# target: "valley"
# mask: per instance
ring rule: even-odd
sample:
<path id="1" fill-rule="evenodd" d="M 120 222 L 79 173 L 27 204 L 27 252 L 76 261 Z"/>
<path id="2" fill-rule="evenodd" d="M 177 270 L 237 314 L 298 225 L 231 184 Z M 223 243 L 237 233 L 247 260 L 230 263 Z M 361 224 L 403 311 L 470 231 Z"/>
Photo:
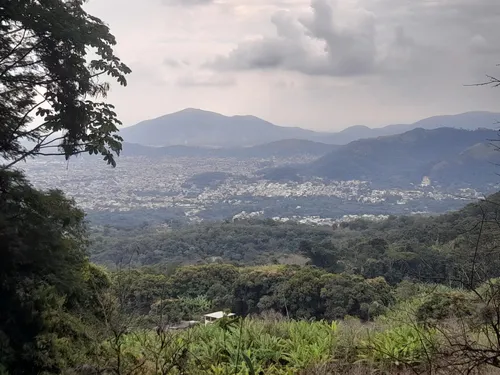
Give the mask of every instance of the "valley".
<path id="1" fill-rule="evenodd" d="M 202 222 L 253 218 L 313 224 L 329 225 L 362 217 L 378 219 L 391 215 L 436 214 L 460 208 L 465 204 L 497 191 L 500 186 L 496 166 L 500 160 L 496 147 L 497 131 L 485 128 L 474 128 L 474 124 L 484 124 L 496 115 L 477 111 L 455 116 L 438 116 L 417 122 L 422 128 L 398 125 L 378 129 L 384 136 L 357 139 L 351 128 L 345 130 L 356 139 L 347 144 L 335 144 L 332 133 L 318 141 L 318 134 L 297 128 L 282 128 L 251 116 L 228 117 L 200 110 L 186 110 L 123 129 L 121 133 L 127 141 L 141 141 L 140 134 L 156 140 L 156 146 L 125 142 L 115 169 L 88 155 L 80 155 L 67 161 L 62 158 L 51 157 L 27 161 L 22 167 L 35 186 L 42 189 L 60 189 L 77 202 L 93 226 L 135 227 L 139 225 L 182 225 Z M 267 141 L 246 147 L 239 136 L 251 130 L 247 123 L 259 124 L 252 142 Z M 182 143 L 184 133 L 196 133 L 196 142 L 189 144 Z M 315 134 L 315 140 L 303 139 L 303 135 Z M 457 127 L 437 127 L 441 122 L 447 125 L 455 123 Z M 406 129 L 402 134 L 387 135 L 401 129 Z M 301 138 L 286 138 L 292 134 Z M 131 132 L 138 137 L 129 139 Z"/>
<path id="2" fill-rule="evenodd" d="M 265 179 L 260 172 L 265 168 L 305 164 L 315 159 L 306 155 L 284 158 L 252 158 L 246 159 L 207 157 L 164 157 L 152 159 L 145 157 L 121 157 L 116 168 L 110 168 L 96 159 L 84 157 L 73 159 L 68 163 L 60 159 L 47 159 L 27 162 L 23 167 L 35 185 L 42 189 L 54 188 L 61 189 L 85 210 L 92 224 L 99 225 L 135 226 L 145 223 L 156 225 L 174 222 L 185 224 L 209 220 L 221 220 L 252 217 L 291 220 L 305 223 L 330 225 L 336 222 L 363 215 L 371 216 L 420 213 L 439 213 L 461 207 L 466 203 L 494 190 L 496 186 L 443 188 L 430 186 L 394 187 L 384 189 L 373 187 L 370 181 L 354 180 L 331 180 L 315 178 L 294 181 Z"/>
<path id="3" fill-rule="evenodd" d="M 64 0 L 0 2 L 0 335 L 0 375 L 410 375 L 500 375 L 500 115 L 497 98 L 479 86 L 500 87 L 500 76 L 493 71 L 498 4 L 470 0 L 409 2 L 311 0 L 262 2 L 217 0 L 105 1 Z"/>

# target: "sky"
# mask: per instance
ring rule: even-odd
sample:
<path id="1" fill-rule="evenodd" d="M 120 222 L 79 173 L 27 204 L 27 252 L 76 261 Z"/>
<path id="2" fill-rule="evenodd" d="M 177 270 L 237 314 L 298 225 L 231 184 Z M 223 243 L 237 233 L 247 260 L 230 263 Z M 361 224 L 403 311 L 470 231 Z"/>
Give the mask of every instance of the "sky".
<path id="1" fill-rule="evenodd" d="M 429 116 L 479 110 L 500 111 L 500 88 L 469 86 L 486 80 L 486 74 L 500 76 L 500 6 L 497 0 L 137 0 L 89 0 L 85 7 L 89 13 L 103 19 L 117 39 L 116 53 L 132 70 L 126 89 L 113 84 L 108 100 L 116 105 L 118 114 L 125 126 L 187 108 L 198 108 L 228 115 L 251 114 L 283 126 L 298 126 L 316 130 L 333 131 L 360 124 L 374 127 L 397 123 L 410 123 Z"/>

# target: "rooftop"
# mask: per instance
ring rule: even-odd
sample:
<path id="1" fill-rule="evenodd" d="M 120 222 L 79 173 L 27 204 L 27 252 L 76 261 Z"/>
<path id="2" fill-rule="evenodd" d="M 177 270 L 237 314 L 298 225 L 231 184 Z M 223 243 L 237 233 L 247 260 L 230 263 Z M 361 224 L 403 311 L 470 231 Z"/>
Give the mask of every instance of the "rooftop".
<path id="1" fill-rule="evenodd" d="M 204 315 L 204 317 L 218 319 L 222 318 L 225 316 L 233 316 L 236 314 L 232 313 L 226 313 L 222 311 L 217 311 L 219 312 L 216 312 Z"/>

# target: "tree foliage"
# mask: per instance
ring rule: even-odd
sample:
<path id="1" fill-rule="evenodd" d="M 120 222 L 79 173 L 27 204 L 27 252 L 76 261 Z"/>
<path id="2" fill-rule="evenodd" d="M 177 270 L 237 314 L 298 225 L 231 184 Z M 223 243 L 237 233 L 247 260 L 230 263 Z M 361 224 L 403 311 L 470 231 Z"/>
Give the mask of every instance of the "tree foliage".
<path id="1" fill-rule="evenodd" d="M 374 279 L 365 279 L 360 276 L 341 274 L 333 274 L 314 267 L 284 266 L 240 267 L 224 264 L 179 267 L 170 277 L 152 277 L 150 271 L 138 269 L 131 271 L 134 275 L 130 281 L 134 286 L 130 288 L 125 299 L 130 307 L 136 306 L 135 312 L 143 314 L 156 313 L 158 306 L 164 306 L 173 317 L 181 316 L 185 319 L 199 319 L 201 310 L 194 302 L 199 300 L 208 301 L 212 310 L 230 310 L 241 316 L 258 315 L 271 311 L 295 319 L 342 319 L 348 315 L 355 316 L 365 320 L 370 320 L 384 312 L 394 301 L 391 288 L 382 277 Z M 144 296 L 151 296 L 145 303 Z M 160 289 L 165 293 L 159 294 Z"/>
<path id="2" fill-rule="evenodd" d="M 115 165 L 113 154 L 121 150 L 121 138 L 116 134 L 119 123 L 112 105 L 99 100 L 106 96 L 110 84 L 101 78 L 106 75 L 110 76 L 121 84 L 126 85 L 125 75 L 131 70 L 115 56 L 112 47 L 117 43 L 108 28 L 101 20 L 86 13 L 82 8 L 83 0 L 47 0 L 42 2 L 33 0 L 5 0 L 0 3 L 0 123 L 0 154 L 7 162 L 7 167 L 27 157 L 42 155 L 64 155 L 68 157 L 83 152 L 103 155 L 106 162 Z M 23 141 L 30 141 L 31 146 L 27 148 Z"/>
<path id="3" fill-rule="evenodd" d="M 139 253 L 134 259 L 137 265 L 166 264 L 193 264 L 228 263 L 239 265 L 290 264 L 309 264 L 333 273 L 345 273 L 359 275 L 369 279 L 382 276 L 392 285 L 407 279 L 423 282 L 434 282 L 463 287 L 469 287 L 471 283 L 478 285 L 490 278 L 500 277 L 500 251 L 498 247 L 498 219 L 500 212 L 500 194 L 495 194 L 484 200 L 467 205 L 461 210 L 438 216 L 393 216 L 378 222 L 359 220 L 342 224 L 335 228 L 275 222 L 271 220 L 250 220 L 246 221 L 205 223 L 178 228 L 140 228 L 123 230 L 111 227 L 94 229 L 90 249 L 94 261 L 112 265 L 128 254 Z M 474 269 L 473 277 L 470 269 Z"/>
<path id="4" fill-rule="evenodd" d="M 111 105 L 103 101 L 110 86 L 103 78 L 107 75 L 122 85 L 126 84 L 125 75 L 131 71 L 112 53 L 115 40 L 105 23 L 82 10 L 83 0 L 1 0 L 0 5 L 0 155 L 2 162 L 0 169 L 0 305 L 0 372 L 23 374 L 61 373 L 62 368 L 75 365 L 82 354 L 81 348 L 89 339 L 88 320 L 98 324 L 101 318 L 98 294 L 111 287 L 111 281 L 105 271 L 88 263 L 87 244 L 87 230 L 84 220 L 84 213 L 59 191 L 40 191 L 33 188 L 21 173 L 11 170 L 14 165 L 24 159 L 41 155 L 63 155 L 67 158 L 80 153 L 101 154 L 109 164 L 115 165 L 114 155 L 121 151 L 121 138 L 116 134 L 119 123 Z"/>
<path id="5" fill-rule="evenodd" d="M 86 231 L 83 212 L 76 208 L 73 201 L 67 199 L 58 191 L 41 192 L 31 187 L 21 175 L 15 172 L 1 171 L 0 176 L 0 252 L 2 260 L 0 267 L 0 333 L 3 349 L 0 355 L 0 361 L 12 374 L 50 372 L 58 368 L 58 348 L 56 336 L 79 335 L 79 324 L 77 320 L 70 318 L 67 311 L 90 306 L 94 287 L 89 284 L 96 274 L 89 268 L 86 253 Z"/>

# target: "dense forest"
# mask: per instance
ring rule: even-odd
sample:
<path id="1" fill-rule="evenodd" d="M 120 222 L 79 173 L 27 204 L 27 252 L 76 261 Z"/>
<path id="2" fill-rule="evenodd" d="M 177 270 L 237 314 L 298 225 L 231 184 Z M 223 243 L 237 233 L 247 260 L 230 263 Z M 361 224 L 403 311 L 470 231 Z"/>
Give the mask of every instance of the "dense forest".
<path id="1" fill-rule="evenodd" d="M 393 217 L 381 222 L 357 221 L 329 228 L 284 224 L 268 221 L 215 223 L 183 228 L 139 228 L 125 231 L 109 227 L 91 233 L 83 211 L 59 190 L 43 191 L 34 188 L 16 167 L 27 158 L 58 154 L 69 158 L 82 152 L 100 156 L 113 167 L 123 140 L 116 134 L 120 123 L 111 104 L 103 101 L 110 86 L 106 76 L 125 86 L 130 69 L 112 53 L 116 42 L 105 23 L 82 10 L 83 1 L 44 1 L 20 0 L 0 3 L 0 215 L 0 375 L 42 374 L 95 375 L 205 374 L 220 375 L 358 374 L 375 373 L 405 374 L 500 373 L 500 298 L 498 241 L 500 193 L 452 213 L 434 217 Z M 221 318 L 212 324 L 198 324 L 206 313 L 221 309 Z"/>
<path id="2" fill-rule="evenodd" d="M 478 248 L 474 261 L 485 277 L 500 277 L 500 268 L 495 255 L 499 255 L 496 245 L 498 228 L 495 220 L 499 212 L 500 193 L 493 195 L 482 201 L 468 205 L 461 210 L 438 216 L 392 216 L 382 221 L 357 220 L 329 227 L 276 222 L 272 220 L 248 220 L 201 224 L 177 228 L 161 227 L 141 227 L 134 230 L 109 227 L 100 227 L 91 233 L 90 250 L 94 261 L 114 267 L 130 260 L 135 266 L 228 263 L 239 266 L 251 265 L 282 264 L 313 265 L 331 272 L 354 274 L 369 278 L 383 276 L 391 285 L 406 279 L 424 282 L 438 282 L 456 286 L 463 286 L 470 282 L 471 249 Z"/>

